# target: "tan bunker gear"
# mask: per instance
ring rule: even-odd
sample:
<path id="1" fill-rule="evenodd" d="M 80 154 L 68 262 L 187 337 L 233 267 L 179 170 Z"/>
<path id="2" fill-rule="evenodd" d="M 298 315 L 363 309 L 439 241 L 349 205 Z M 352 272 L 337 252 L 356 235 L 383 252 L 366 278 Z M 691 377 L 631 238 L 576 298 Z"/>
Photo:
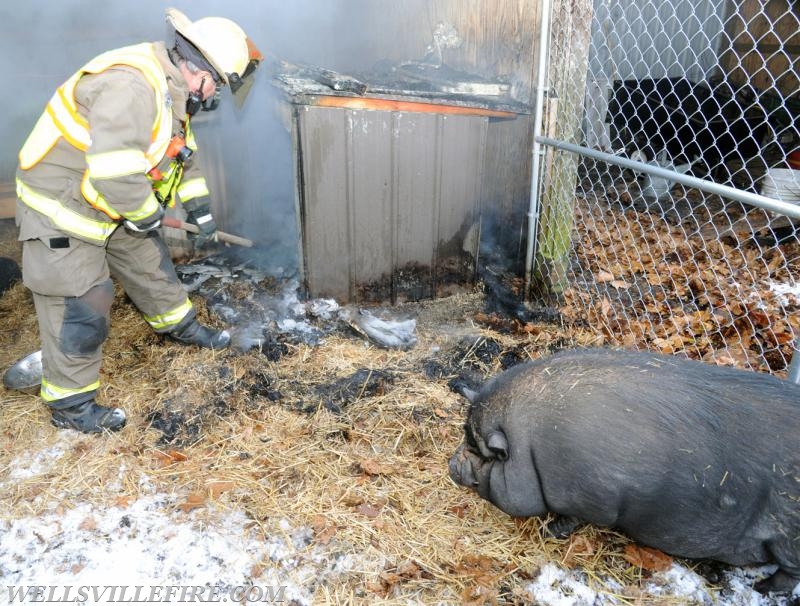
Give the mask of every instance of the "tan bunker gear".
<path id="1" fill-rule="evenodd" d="M 43 359 L 42 397 L 54 411 L 71 408 L 93 399 L 99 384 L 102 345 L 108 335 L 114 276 L 154 330 L 179 336 L 189 327 L 197 331 L 194 309 L 176 274 L 167 249 L 153 228 L 165 213 L 160 202 L 174 204 L 179 201 L 188 212 L 208 206 L 208 188 L 195 163 L 184 163 L 165 154 L 172 137 L 181 137 L 196 152 L 185 107 L 189 91 L 162 43 L 148 43 L 111 51 L 90 61 L 56 91 L 20 152 L 17 176 L 17 223 L 23 247 L 23 281 L 33 294 L 39 322 Z M 211 346 L 225 347 L 227 334 L 216 334 L 206 329 Z"/>

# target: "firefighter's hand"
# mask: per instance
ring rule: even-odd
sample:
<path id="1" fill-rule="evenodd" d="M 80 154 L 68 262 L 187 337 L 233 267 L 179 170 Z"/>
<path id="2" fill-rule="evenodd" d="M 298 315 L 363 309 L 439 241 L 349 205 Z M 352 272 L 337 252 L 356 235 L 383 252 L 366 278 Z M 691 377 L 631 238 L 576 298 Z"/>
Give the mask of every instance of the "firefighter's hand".
<path id="1" fill-rule="evenodd" d="M 198 227 L 200 233 L 188 235 L 196 248 L 201 248 L 213 241 L 217 240 L 216 232 L 217 226 L 211 213 L 209 207 L 201 207 L 187 213 L 187 222 L 188 222 Z"/>
<path id="2" fill-rule="evenodd" d="M 157 212 L 146 218 L 135 222 L 128 219 L 123 219 L 123 225 L 128 231 L 136 233 L 145 233 L 157 229 L 161 224 L 164 213 L 163 209 L 159 207 Z"/>

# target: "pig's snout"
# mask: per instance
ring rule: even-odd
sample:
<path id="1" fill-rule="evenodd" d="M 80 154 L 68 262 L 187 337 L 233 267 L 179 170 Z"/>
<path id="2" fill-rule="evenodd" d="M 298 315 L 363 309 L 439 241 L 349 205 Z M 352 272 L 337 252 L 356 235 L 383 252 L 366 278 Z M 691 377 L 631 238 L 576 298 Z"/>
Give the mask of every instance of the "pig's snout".
<path id="1" fill-rule="evenodd" d="M 448 464 L 450 477 L 456 484 L 474 489 L 478 487 L 478 482 L 473 465 L 472 461 L 468 454 L 464 445 L 462 444 L 450 459 Z"/>

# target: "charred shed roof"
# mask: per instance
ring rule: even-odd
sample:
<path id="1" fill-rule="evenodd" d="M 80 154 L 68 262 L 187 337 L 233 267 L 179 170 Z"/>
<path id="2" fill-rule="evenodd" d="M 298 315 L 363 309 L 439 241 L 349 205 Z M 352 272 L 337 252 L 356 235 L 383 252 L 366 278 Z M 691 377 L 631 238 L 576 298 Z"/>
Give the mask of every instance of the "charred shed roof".
<path id="1" fill-rule="evenodd" d="M 531 107 L 513 98 L 511 84 L 500 80 L 493 80 L 454 69 L 446 65 L 414 61 L 395 63 L 384 61 L 379 62 L 365 73 L 351 75 L 312 65 L 292 63 L 281 61 L 274 66 L 272 78 L 273 84 L 283 92 L 292 103 L 314 105 L 327 105 L 348 106 L 343 102 L 321 101 L 325 97 L 371 101 L 398 101 L 479 110 L 501 118 L 504 112 L 513 115 L 531 113 Z M 398 109 L 412 109 L 407 106 L 399 106 Z M 379 108 L 392 109 L 389 104 Z"/>

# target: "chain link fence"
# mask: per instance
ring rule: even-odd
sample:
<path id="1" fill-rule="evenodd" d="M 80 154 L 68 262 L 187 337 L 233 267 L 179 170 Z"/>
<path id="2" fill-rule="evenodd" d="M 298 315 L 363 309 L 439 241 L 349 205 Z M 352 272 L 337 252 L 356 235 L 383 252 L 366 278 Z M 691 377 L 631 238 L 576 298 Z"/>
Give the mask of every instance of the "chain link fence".
<path id="1" fill-rule="evenodd" d="M 548 58 L 543 73 L 542 130 L 535 139 L 541 145 L 535 196 L 533 272 L 540 291 L 557 298 L 573 321 L 585 322 L 602 331 L 606 344 L 681 354 L 716 363 L 793 376 L 792 357 L 800 337 L 800 49 L 800 15 L 797 3 L 787 1 L 713 0 L 557 0 L 551 5 Z"/>

